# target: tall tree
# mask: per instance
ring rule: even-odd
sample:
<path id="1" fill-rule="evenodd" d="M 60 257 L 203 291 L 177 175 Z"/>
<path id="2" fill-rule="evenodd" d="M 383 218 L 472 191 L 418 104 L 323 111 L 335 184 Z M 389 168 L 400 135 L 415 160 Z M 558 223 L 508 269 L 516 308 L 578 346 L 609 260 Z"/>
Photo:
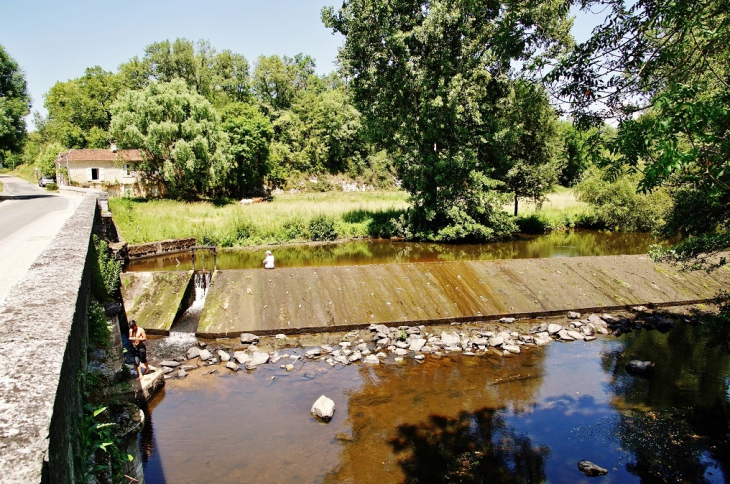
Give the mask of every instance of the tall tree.
<path id="1" fill-rule="evenodd" d="M 531 82 L 516 81 L 511 84 L 510 94 L 500 103 L 498 114 L 501 126 L 497 139 L 502 148 L 503 155 L 495 176 L 506 184 L 503 190 L 512 193 L 514 197 L 514 216 L 518 215 L 518 199 L 530 199 L 538 203 L 542 202 L 546 194 L 552 190 L 564 165 L 563 160 L 559 157 L 560 143 L 557 127 L 557 116 L 549 102 L 543 89 Z"/>
<path id="2" fill-rule="evenodd" d="M 105 71 L 99 66 L 87 69 L 82 77 L 64 82 L 58 82 L 46 93 L 44 105 L 48 111 L 48 119 L 40 127 L 49 137 L 70 148 L 103 148 L 108 146 L 109 139 L 107 133 L 111 119 L 110 107 L 124 86 L 119 76 L 111 72 Z"/>
<path id="3" fill-rule="evenodd" d="M 24 118 L 29 114 L 31 102 L 24 74 L 22 70 L 15 61 L 6 51 L 0 44 L 0 163 L 8 154 L 21 152 L 26 136 L 26 126 Z"/>
<path id="4" fill-rule="evenodd" d="M 210 102 L 200 95 L 192 91 L 182 79 L 175 79 L 170 82 L 153 82 L 141 91 L 126 91 L 111 107 L 113 115 L 110 132 L 121 148 L 137 148 L 142 150 L 143 160 L 139 168 L 148 180 L 163 183 L 171 196 L 178 198 L 191 198 L 221 193 L 233 162 L 228 135 L 221 129 L 219 117 Z"/>
<path id="5" fill-rule="evenodd" d="M 555 0 L 547 1 L 474 2 L 465 0 L 353 0 L 344 3 L 340 9 L 325 8 L 322 13 L 324 24 L 347 37 L 338 57 L 349 78 L 355 104 L 367 120 L 372 134 L 395 154 L 399 177 L 412 196 L 413 208 L 410 212 L 412 235 L 439 240 L 450 240 L 468 237 L 487 241 L 502 236 L 513 228 L 492 190 L 500 185 L 492 177 L 500 156 L 496 138 L 500 125 L 495 115 L 500 101 L 509 94 L 511 64 L 517 61 L 527 64 L 538 62 L 537 51 L 549 56 L 571 40 L 567 2 Z"/>
<path id="6" fill-rule="evenodd" d="M 269 57 L 261 56 L 256 61 L 252 82 L 252 90 L 266 112 L 270 115 L 290 108 L 297 94 L 307 89 L 312 82 L 316 82 L 315 67 L 315 62 L 312 57 L 301 54 L 297 54 L 294 58 L 285 56 L 281 57 L 274 55 Z"/>
<path id="7" fill-rule="evenodd" d="M 269 156 L 270 146 L 273 136 L 273 129 L 267 117 L 262 114 L 255 106 L 243 103 L 230 103 L 223 110 L 221 114 L 222 122 L 221 128 L 227 133 L 231 143 L 231 154 L 233 158 L 233 166 L 229 173 L 226 185 L 228 193 L 238 196 L 261 191 L 265 177 L 269 172 Z"/>

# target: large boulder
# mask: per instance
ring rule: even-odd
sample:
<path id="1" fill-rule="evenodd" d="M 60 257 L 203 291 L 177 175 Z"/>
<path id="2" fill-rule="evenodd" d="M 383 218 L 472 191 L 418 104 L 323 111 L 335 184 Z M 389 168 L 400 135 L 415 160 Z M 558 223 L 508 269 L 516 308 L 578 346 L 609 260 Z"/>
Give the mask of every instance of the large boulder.
<path id="1" fill-rule="evenodd" d="M 200 356 L 201 350 L 199 347 L 191 347 L 186 353 L 186 359 L 190 360 Z"/>
<path id="2" fill-rule="evenodd" d="M 269 354 L 264 352 L 256 351 L 251 356 L 251 360 L 249 363 L 250 366 L 256 366 L 267 363 L 269 360 Z"/>
<path id="3" fill-rule="evenodd" d="M 311 413 L 317 417 L 326 421 L 329 421 L 333 417 L 335 409 L 335 402 L 324 395 L 321 395 L 314 403 L 311 409 Z"/>
<path id="4" fill-rule="evenodd" d="M 547 330 L 550 335 L 553 335 L 559 333 L 563 328 L 561 325 L 552 323 L 547 325 L 548 326 Z"/>
<path id="5" fill-rule="evenodd" d="M 221 361 L 226 362 L 230 361 L 231 357 L 228 353 L 222 350 L 218 350 L 217 354 L 218 354 L 221 360 Z"/>
<path id="6" fill-rule="evenodd" d="M 415 352 L 420 351 L 426 343 L 427 341 L 422 338 L 418 338 L 411 341 L 409 346 L 408 349 Z"/>
<path id="7" fill-rule="evenodd" d="M 213 356 L 210 351 L 206 349 L 202 349 L 200 352 L 199 357 L 202 361 L 206 361 L 212 358 Z"/>
<path id="8" fill-rule="evenodd" d="M 233 358 L 241 364 L 245 364 L 251 361 L 251 355 L 243 351 L 238 351 L 234 353 Z"/>

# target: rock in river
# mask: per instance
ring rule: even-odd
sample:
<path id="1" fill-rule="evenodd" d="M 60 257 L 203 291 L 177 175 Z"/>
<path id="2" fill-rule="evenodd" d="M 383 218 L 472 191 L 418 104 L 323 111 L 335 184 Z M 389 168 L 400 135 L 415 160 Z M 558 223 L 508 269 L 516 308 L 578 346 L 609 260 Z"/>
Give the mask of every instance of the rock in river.
<path id="1" fill-rule="evenodd" d="M 578 469 L 588 477 L 595 477 L 605 475 L 608 473 L 607 469 L 601 467 L 587 460 L 583 460 L 578 463 Z"/>
<path id="2" fill-rule="evenodd" d="M 631 374 L 636 375 L 643 376 L 647 376 L 654 372 L 655 366 L 654 362 L 648 361 L 633 360 L 628 362 L 625 366 L 626 371 Z"/>
<path id="3" fill-rule="evenodd" d="M 368 355 L 368 356 L 364 358 L 363 362 L 367 364 L 372 364 L 376 365 L 380 364 L 380 362 L 377 356 L 373 355 Z"/>
<path id="4" fill-rule="evenodd" d="M 446 332 L 442 331 L 440 339 L 444 344 L 446 346 L 457 346 L 460 342 L 460 337 L 454 332 L 447 334 Z"/>
<path id="5" fill-rule="evenodd" d="M 242 344 L 257 344 L 259 341 L 259 337 L 256 335 L 249 333 L 242 333 L 240 336 L 240 340 Z"/>
<path id="6" fill-rule="evenodd" d="M 335 403 L 330 399 L 324 395 L 321 395 L 314 403 L 311 409 L 311 413 L 320 418 L 326 420 L 330 420 L 334 414 L 335 408 Z"/>
<path id="7" fill-rule="evenodd" d="M 173 367 L 177 367 L 181 365 L 181 363 L 173 360 L 165 360 L 160 363 L 161 366 L 175 368 Z"/>
<path id="8" fill-rule="evenodd" d="M 186 353 L 186 359 L 190 360 L 199 356 L 202 350 L 198 347 L 191 347 Z"/>

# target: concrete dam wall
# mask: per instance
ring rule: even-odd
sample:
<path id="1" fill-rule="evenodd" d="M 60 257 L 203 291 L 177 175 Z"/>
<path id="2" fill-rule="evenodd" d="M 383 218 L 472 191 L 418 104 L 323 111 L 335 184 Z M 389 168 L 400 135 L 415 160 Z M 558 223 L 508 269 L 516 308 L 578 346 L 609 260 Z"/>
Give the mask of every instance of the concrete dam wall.
<path id="1" fill-rule="evenodd" d="M 676 305 L 702 302 L 713 298 L 718 289 L 730 287 L 730 269 L 724 267 L 710 274 L 703 272 L 683 272 L 671 265 L 654 263 L 645 255 L 421 263 L 236 270 L 216 271 L 212 278 L 198 328 L 198 335 L 204 337 L 234 336 L 242 332 L 265 334 L 348 329 L 373 323 L 391 325 L 474 321 L 505 317 L 535 317 L 561 314 L 568 310 L 593 311 L 623 308 L 638 305 Z"/>

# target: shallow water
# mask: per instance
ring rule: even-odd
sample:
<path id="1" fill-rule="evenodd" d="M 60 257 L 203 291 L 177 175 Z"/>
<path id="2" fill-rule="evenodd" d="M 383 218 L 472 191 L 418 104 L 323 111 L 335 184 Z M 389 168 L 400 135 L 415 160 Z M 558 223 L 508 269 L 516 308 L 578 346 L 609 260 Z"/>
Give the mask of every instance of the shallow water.
<path id="1" fill-rule="evenodd" d="M 642 332 L 592 342 L 556 343 L 511 357 L 450 355 L 439 359 L 430 355 L 422 365 L 409 358 L 400 367 L 391 360 L 375 368 L 360 364 L 331 368 L 324 362 L 294 362 L 296 370 L 290 373 L 278 367 L 287 360 L 234 374 L 221 366 L 201 367 L 183 380 L 169 380 L 165 389 L 148 404 L 148 424 L 141 437 L 147 483 L 276 483 L 573 482 L 590 482 L 575 467 L 584 458 L 610 470 L 601 483 L 664 482 L 725 482 L 730 476 L 730 449 L 728 442 L 730 359 L 697 343 L 697 328 L 681 324 L 670 333 Z M 332 422 L 319 424 L 310 414 L 311 404 L 323 393 L 334 400 L 337 408 Z M 630 359 L 650 359 L 657 362 L 656 374 L 649 380 L 628 376 L 622 367 Z M 303 349 L 279 351 L 299 355 Z"/>
<path id="2" fill-rule="evenodd" d="M 278 247 L 273 249 L 277 266 L 284 267 L 426 262 L 443 261 L 592 256 L 601 255 L 626 255 L 646 253 L 650 245 L 658 242 L 648 233 L 623 233 L 577 230 L 534 236 L 520 236 L 511 241 L 482 244 L 448 244 L 397 242 L 386 240 L 364 240 L 333 244 L 315 245 L 304 244 Z M 180 253 L 131 261 L 126 271 L 157 271 L 188 270 L 192 268 L 190 253 Z M 244 269 L 261 267 L 266 249 L 238 249 L 219 251 L 216 261 L 218 269 Z M 196 269 L 212 269 L 214 261 L 210 253 L 199 252 L 196 258 Z"/>

